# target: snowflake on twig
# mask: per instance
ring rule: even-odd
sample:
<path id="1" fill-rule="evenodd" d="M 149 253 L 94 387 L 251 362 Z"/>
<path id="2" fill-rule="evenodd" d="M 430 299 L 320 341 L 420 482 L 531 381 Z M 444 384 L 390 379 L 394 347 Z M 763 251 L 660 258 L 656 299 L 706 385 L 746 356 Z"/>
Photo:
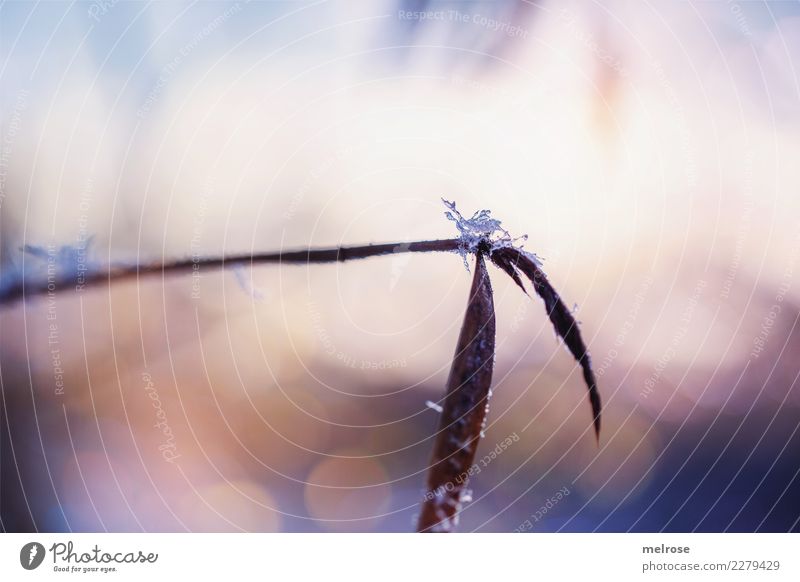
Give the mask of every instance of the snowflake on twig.
<path id="1" fill-rule="evenodd" d="M 456 209 L 456 203 L 442 198 L 442 202 L 449 209 L 445 213 L 446 218 L 454 222 L 460 233 L 460 244 L 458 252 L 462 257 L 466 268 L 469 273 L 468 255 L 478 252 L 481 242 L 488 244 L 490 252 L 503 248 L 510 247 L 517 248 L 541 267 L 541 262 L 538 256 L 522 249 L 522 245 L 516 246 L 517 241 L 527 241 L 527 234 L 515 238 L 501 226 L 501 221 L 491 217 L 491 211 L 486 209 L 478 210 L 470 218 L 466 218 Z"/>

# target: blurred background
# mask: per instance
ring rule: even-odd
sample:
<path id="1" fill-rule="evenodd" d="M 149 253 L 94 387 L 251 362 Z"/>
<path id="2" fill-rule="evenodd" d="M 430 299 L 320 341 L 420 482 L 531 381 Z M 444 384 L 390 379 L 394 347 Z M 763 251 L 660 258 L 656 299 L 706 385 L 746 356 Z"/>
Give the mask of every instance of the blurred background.
<path id="1" fill-rule="evenodd" d="M 0 285 L 95 269 L 110 264 L 305 247 L 453 237 L 440 198 L 454 199 L 466 214 L 485 207 L 542 258 L 550 280 L 577 312 L 599 376 L 604 407 L 601 440 L 597 447 L 580 372 L 553 334 L 540 300 L 527 297 L 493 267 L 498 347 L 490 413 L 460 531 L 797 531 L 800 517 L 800 341 L 797 276 L 800 247 L 800 4 L 793 2 L 427 2 L 95 2 L 5 2 L 0 5 Z M 471 281 L 459 255 L 395 255 L 346 264 L 200 271 L 28 298 L 0 308 L 0 527 L 8 531 L 413 531 L 438 418 L 434 404 L 441 400 Z"/>

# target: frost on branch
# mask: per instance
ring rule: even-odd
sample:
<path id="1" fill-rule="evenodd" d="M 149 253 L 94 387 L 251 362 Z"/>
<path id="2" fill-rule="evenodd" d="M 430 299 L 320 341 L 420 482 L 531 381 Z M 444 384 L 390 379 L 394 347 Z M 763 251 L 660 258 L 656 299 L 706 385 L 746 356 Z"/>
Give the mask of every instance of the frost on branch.
<path id="1" fill-rule="evenodd" d="M 451 202 L 442 198 L 442 202 L 449 209 L 444 213 L 448 219 L 454 222 L 460 234 L 460 240 L 459 253 L 463 258 L 465 266 L 469 272 L 467 256 L 478 251 L 479 245 L 483 242 L 489 246 L 490 254 L 496 250 L 508 247 L 515 247 L 515 242 L 527 240 L 527 234 L 513 239 L 508 231 L 502 228 L 500 220 L 491 217 L 491 211 L 486 209 L 480 210 L 474 213 L 471 218 L 466 218 L 457 210 L 455 202 Z M 521 246 L 517 249 L 526 255 L 538 265 L 542 266 L 540 260 L 535 254 L 522 250 Z"/>
<path id="2" fill-rule="evenodd" d="M 43 282 L 45 291 L 54 286 L 56 281 L 67 281 L 72 285 L 81 285 L 100 265 L 90 258 L 93 239 L 91 235 L 78 245 L 65 245 L 57 246 L 53 243 L 43 246 L 27 244 L 19 248 L 21 252 L 37 260 L 20 263 L 14 262 L 4 265 L 0 277 L 0 304 L 9 295 L 13 295 L 25 284 L 36 286 L 38 282 Z"/>
<path id="3" fill-rule="evenodd" d="M 588 350 L 581 334 L 574 316 L 575 309 L 570 310 L 550 283 L 541 268 L 541 262 L 535 254 L 515 245 L 516 240 L 526 240 L 526 236 L 515 239 L 502 227 L 499 220 L 492 218 L 489 210 L 480 210 L 468 219 L 459 213 L 455 203 L 442 199 L 448 210 L 445 214 L 448 219 L 455 222 L 460 234 L 458 249 L 469 271 L 466 255 L 474 252 L 479 259 L 485 253 L 495 266 L 504 271 L 527 294 L 520 275 L 524 275 L 530 280 L 537 295 L 544 301 L 548 316 L 558 336 L 562 338 L 570 352 L 582 368 L 584 379 L 588 389 L 594 422 L 595 434 L 599 443 L 601 403 L 596 381 Z"/>

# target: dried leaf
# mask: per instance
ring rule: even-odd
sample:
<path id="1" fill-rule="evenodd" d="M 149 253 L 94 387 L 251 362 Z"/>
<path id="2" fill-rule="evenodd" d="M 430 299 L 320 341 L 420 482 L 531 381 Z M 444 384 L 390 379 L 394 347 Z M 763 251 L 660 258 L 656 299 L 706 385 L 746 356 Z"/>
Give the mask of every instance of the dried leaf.
<path id="1" fill-rule="evenodd" d="M 462 499 L 486 418 L 494 360 L 495 344 L 495 318 L 491 284 L 482 254 L 478 251 L 469 300 L 447 384 L 447 390 L 429 471 L 426 494 L 418 522 L 418 532 L 451 532 L 456 527 Z"/>
<path id="2" fill-rule="evenodd" d="M 504 247 L 492 251 L 491 260 L 499 267 L 507 272 L 509 268 L 518 269 L 530 279 L 534 287 L 535 292 L 543 299 L 548 316 L 557 333 L 564 341 L 570 352 L 582 367 L 583 376 L 588 389 L 594 424 L 595 435 L 598 442 L 601 423 L 601 402 L 594 373 L 591 364 L 590 356 L 580 333 L 579 327 L 571 312 L 566 306 L 543 272 L 532 259 L 522 251 L 512 247 Z"/>
<path id="3" fill-rule="evenodd" d="M 524 286 L 516 268 L 505 255 L 495 252 L 491 257 L 494 264 L 499 268 L 509 275 L 525 294 L 528 294 Z"/>

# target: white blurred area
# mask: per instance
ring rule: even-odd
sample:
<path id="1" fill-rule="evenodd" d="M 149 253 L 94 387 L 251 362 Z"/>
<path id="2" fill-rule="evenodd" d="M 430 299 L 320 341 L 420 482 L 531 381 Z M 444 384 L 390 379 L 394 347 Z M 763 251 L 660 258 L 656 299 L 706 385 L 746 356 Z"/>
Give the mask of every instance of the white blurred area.
<path id="1" fill-rule="evenodd" d="M 578 474 L 577 490 L 609 510 L 645 485 L 674 427 L 699 409 L 745 411 L 760 397 L 800 406 L 798 394 L 765 373 L 733 391 L 728 378 L 750 359 L 752 372 L 765 360 L 751 357 L 753 342 L 783 286 L 793 281 L 800 243 L 798 64 L 800 15 L 774 5 L 718 3 L 545 2 L 540 5 L 444 4 L 441 9 L 515 20 L 525 34 L 511 39 L 470 21 L 407 22 L 396 3 L 210 4 L 192 6 L 163 3 L 114 5 L 95 23 L 84 8 L 4 6 L 2 98 L 4 135 L 17 119 L 4 180 L 0 223 L 5 273 L 38 268 L 37 259 L 18 252 L 21 245 L 73 245 L 91 235 L 90 256 L 98 263 L 452 237 L 440 198 L 454 199 L 465 213 L 486 207 L 543 259 L 546 272 L 567 303 L 575 304 L 596 365 L 603 365 L 604 447 L 595 449 L 582 380 L 551 331 L 540 302 L 526 297 L 498 271 L 493 271 L 499 325 L 496 383 L 486 447 L 527 426 L 524 438 L 475 482 L 478 496 L 464 519 L 473 528 L 513 529 L 517 518 L 504 512 L 534 481 L 509 477 L 554 471 L 553 486 L 532 494 L 544 498 Z M 150 279 L 58 298 L 58 322 L 68 389 L 54 401 L 45 301 L 3 309 L 3 359 L 32 365 L 30 379 L 39 413 L 55 425 L 67 417 L 85 426 L 53 452 L 52 487 L 63 495 L 41 527 L 84 529 L 410 530 L 437 416 L 423 404 L 441 397 L 470 282 L 459 256 L 394 256 L 332 266 L 286 266 L 203 273 L 196 298 L 191 275 Z M 182 455 L 179 463 L 164 463 L 140 377 L 151 372 Z M 798 290 L 790 283 L 768 349 L 785 348 Z M 651 395 L 641 391 L 667 353 L 669 357 Z"/>

